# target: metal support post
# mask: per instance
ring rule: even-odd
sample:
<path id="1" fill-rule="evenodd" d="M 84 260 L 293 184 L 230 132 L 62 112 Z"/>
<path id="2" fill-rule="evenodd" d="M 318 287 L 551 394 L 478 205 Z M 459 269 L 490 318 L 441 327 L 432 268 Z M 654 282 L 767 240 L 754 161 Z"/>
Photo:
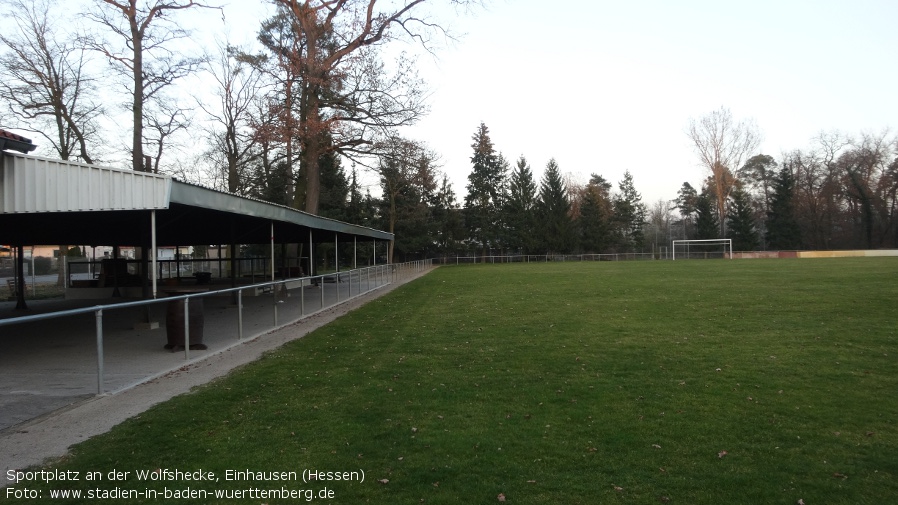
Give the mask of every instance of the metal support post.
<path id="1" fill-rule="evenodd" d="M 184 346 L 185 360 L 189 360 L 190 337 L 189 332 L 189 298 L 184 298 Z"/>
<path id="2" fill-rule="evenodd" d="M 310 227 L 309 232 L 309 270 L 308 275 L 314 275 L 314 253 L 313 242 L 312 231 Z"/>
<path id="3" fill-rule="evenodd" d="M 157 256 L 158 255 L 156 238 L 156 214 L 155 210 L 151 210 L 151 242 L 152 278 L 152 298 L 157 299 L 157 279 L 158 275 Z M 178 275 L 180 275 L 179 271 Z"/>
<path id="4" fill-rule="evenodd" d="M 238 326 L 238 338 L 239 340 L 243 338 L 243 314 L 242 293 L 242 289 L 237 290 L 237 304 Z"/>
<path id="5" fill-rule="evenodd" d="M 97 395 L 103 394 L 104 390 L 104 365 L 103 342 L 102 308 L 95 311 L 96 331 L 97 355 Z"/>

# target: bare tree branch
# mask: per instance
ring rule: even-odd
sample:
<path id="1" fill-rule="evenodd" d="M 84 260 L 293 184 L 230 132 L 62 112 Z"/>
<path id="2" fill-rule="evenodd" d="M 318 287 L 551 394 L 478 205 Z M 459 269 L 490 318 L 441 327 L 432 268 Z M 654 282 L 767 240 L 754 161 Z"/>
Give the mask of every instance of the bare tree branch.
<path id="1" fill-rule="evenodd" d="M 728 109 L 722 107 L 697 120 L 691 119 L 687 132 L 702 165 L 709 170 L 713 182 L 720 225 L 720 236 L 725 237 L 725 221 L 727 201 L 736 181 L 734 171 L 742 166 L 742 160 L 756 151 L 760 144 L 761 136 L 753 121 L 747 120 L 736 122 Z"/>
<path id="2" fill-rule="evenodd" d="M 18 119 L 20 128 L 37 133 L 46 139 L 62 160 L 79 159 L 91 164 L 94 158 L 88 153 L 100 143 L 96 119 L 104 112 L 96 96 L 95 79 L 85 72 L 86 60 L 84 52 L 75 42 L 75 36 L 66 36 L 54 26 L 55 19 L 50 16 L 51 5 L 45 0 L 30 2 L 15 0 L 8 2 L 16 28 L 13 32 L 0 34 L 0 40 L 7 49 L 0 57 L 0 97 L 8 108 L 9 115 Z"/>
<path id="3" fill-rule="evenodd" d="M 191 0 L 95 0 L 96 9 L 86 15 L 100 27 L 117 38 L 118 45 L 107 41 L 104 32 L 83 39 L 86 46 L 104 55 L 121 76 L 127 78 L 133 118 L 132 147 L 132 168 L 137 171 L 143 170 L 143 130 L 146 119 L 144 111 L 145 102 L 156 97 L 165 88 L 182 78 L 196 71 L 202 63 L 202 58 L 185 56 L 174 53 L 169 47 L 174 42 L 188 37 L 189 33 L 167 18 L 167 14 L 191 8 L 218 8 Z"/>

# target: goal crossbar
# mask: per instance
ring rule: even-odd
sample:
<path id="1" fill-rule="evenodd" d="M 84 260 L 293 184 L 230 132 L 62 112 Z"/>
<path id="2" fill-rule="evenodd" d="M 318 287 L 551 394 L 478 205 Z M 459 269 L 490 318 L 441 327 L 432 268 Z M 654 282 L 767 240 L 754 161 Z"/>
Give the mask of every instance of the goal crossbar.
<path id="1" fill-rule="evenodd" d="M 701 245 L 724 245 L 724 257 L 731 259 L 733 258 L 732 245 L 732 239 L 693 239 L 689 240 L 672 240 L 672 260 L 676 259 L 677 244 L 685 245 L 687 250 L 687 259 L 688 257 L 688 248 L 690 244 Z"/>

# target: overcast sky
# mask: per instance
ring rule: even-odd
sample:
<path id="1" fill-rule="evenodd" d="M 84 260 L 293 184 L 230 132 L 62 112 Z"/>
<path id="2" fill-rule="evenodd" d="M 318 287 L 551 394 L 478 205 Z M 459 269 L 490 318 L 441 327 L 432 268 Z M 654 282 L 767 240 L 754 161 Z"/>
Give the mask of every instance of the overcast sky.
<path id="1" fill-rule="evenodd" d="M 809 147 L 810 139 L 822 130 L 837 129 L 850 134 L 898 126 L 898 67 L 894 62 L 898 43 L 898 2 L 892 0 L 812 1 L 785 0 L 744 2 L 713 0 L 574 1 L 496 0 L 475 16 L 456 19 L 452 27 L 467 34 L 458 45 L 441 52 L 439 63 L 422 59 L 433 87 L 432 114 L 410 133 L 438 150 L 460 196 L 470 169 L 471 137 L 481 120 L 489 127 L 496 148 L 512 161 L 524 154 L 539 177 L 552 156 L 563 171 L 575 173 L 584 181 L 595 171 L 616 184 L 629 169 L 646 203 L 672 198 L 685 180 L 698 187 L 704 176 L 685 131 L 688 122 L 724 105 L 738 119 L 753 118 L 764 136 L 761 151 L 777 158 L 784 151 Z"/>

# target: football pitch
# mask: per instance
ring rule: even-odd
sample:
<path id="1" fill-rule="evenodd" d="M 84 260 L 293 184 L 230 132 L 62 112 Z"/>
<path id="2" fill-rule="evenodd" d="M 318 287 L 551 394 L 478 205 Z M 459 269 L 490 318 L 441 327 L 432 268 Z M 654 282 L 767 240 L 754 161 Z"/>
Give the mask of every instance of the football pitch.
<path id="1" fill-rule="evenodd" d="M 80 472 L 80 481 L 28 482 L 47 502 L 52 489 L 81 490 L 82 499 L 56 499 L 53 503 L 94 503 L 87 492 L 122 503 L 280 503 L 466 504 L 477 503 L 564 504 L 624 503 L 741 504 L 879 504 L 892 502 L 898 491 L 898 258 L 844 258 L 840 259 L 738 260 L 555 263 L 442 267 L 223 378 L 160 405 L 73 449 L 73 454 L 44 470 Z M 36 502 L 7 495 L 6 502 Z M 130 472 L 117 480 L 112 472 Z"/>

